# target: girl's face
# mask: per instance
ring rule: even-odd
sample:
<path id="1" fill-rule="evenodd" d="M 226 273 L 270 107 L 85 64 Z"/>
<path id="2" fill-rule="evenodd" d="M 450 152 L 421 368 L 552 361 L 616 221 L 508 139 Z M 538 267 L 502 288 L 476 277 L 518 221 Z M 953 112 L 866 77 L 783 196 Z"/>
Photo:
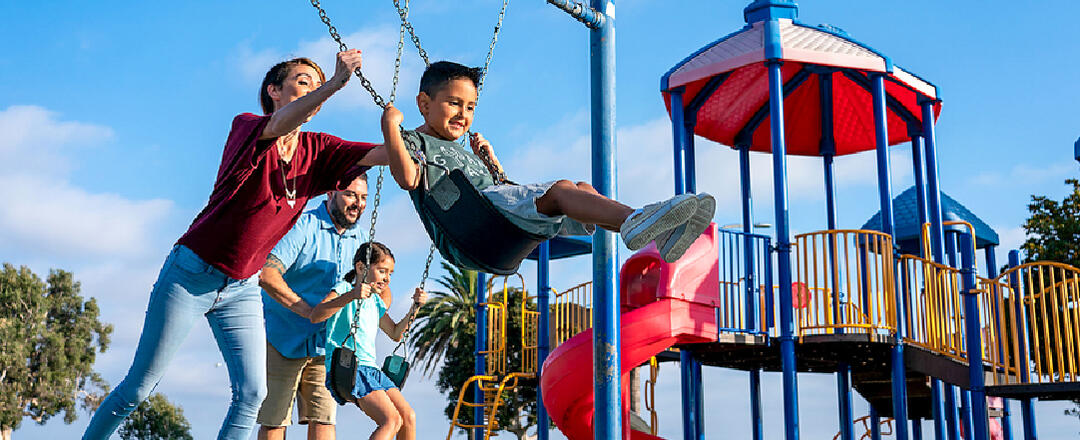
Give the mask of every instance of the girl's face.
<path id="1" fill-rule="evenodd" d="M 367 273 L 366 283 L 374 284 L 377 290 L 381 290 L 387 286 L 393 273 L 395 262 L 392 258 L 386 257 L 380 261 L 371 265 L 371 269 Z M 358 274 L 363 274 L 364 262 L 360 261 L 355 264 L 355 269 Z"/>

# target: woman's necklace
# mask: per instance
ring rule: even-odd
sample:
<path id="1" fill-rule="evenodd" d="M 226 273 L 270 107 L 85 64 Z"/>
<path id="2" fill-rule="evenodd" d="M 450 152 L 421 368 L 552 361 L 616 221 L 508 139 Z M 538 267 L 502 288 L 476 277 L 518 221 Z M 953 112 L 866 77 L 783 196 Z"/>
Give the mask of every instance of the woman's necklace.
<path id="1" fill-rule="evenodd" d="M 286 198 L 286 202 L 290 208 L 294 208 L 296 203 L 296 197 L 297 193 L 296 186 L 295 177 L 294 175 L 292 189 L 289 188 L 289 183 L 286 174 L 285 166 L 289 163 L 285 161 L 281 154 L 281 150 L 279 147 L 279 158 L 281 162 L 279 166 L 282 172 L 283 186 Z M 289 136 L 288 140 L 284 140 L 283 144 L 289 144 L 295 137 L 295 135 L 291 136 L 287 135 L 285 136 Z M 295 155 L 295 146 L 293 150 L 293 155 Z"/>

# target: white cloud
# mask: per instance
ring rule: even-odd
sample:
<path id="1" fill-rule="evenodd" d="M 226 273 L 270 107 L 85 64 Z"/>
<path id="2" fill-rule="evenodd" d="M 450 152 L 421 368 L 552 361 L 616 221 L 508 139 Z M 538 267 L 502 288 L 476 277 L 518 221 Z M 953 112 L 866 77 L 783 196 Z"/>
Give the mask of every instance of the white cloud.
<path id="1" fill-rule="evenodd" d="M 40 257 L 103 256 L 131 257 L 142 253 L 151 241 L 153 229 L 172 209 L 172 202 L 167 200 L 131 200 L 117 194 L 95 193 L 68 182 L 69 165 L 76 162 L 75 152 L 88 146 L 111 140 L 114 134 L 110 128 L 80 122 L 59 120 L 54 112 L 35 106 L 12 106 L 0 112 L 0 131 L 8 135 L 0 144 L 0 196 L 5 201 L 0 207 L 0 228 L 6 232 L 0 236 L 0 248 L 24 259 Z"/>
<path id="2" fill-rule="evenodd" d="M 55 113 L 38 106 L 14 105 L 0 111 L 0 167 L 0 173 L 19 172 L 38 172 L 59 173 L 68 172 L 71 166 L 69 152 L 113 139 L 113 131 L 107 127 L 72 121 L 59 121 Z"/>

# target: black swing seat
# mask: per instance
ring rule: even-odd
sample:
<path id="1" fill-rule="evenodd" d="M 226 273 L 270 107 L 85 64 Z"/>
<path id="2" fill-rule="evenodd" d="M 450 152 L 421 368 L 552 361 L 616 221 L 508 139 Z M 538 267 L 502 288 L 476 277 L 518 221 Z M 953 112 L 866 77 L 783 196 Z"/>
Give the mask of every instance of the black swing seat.
<path id="1" fill-rule="evenodd" d="M 522 230 L 505 217 L 484 195 L 474 187 L 460 169 L 453 169 L 428 189 L 418 188 L 409 192 L 428 234 L 444 259 L 460 268 L 501 275 L 515 274 L 522 261 L 547 237 Z"/>

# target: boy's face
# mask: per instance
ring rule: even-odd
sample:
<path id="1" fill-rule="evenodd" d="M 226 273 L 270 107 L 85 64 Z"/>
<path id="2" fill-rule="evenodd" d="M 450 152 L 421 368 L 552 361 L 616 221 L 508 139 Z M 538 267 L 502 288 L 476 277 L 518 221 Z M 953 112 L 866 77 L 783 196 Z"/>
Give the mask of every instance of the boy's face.
<path id="1" fill-rule="evenodd" d="M 417 98 L 417 104 L 425 120 L 425 124 L 434 135 L 446 140 L 455 140 L 466 134 L 471 126 L 477 98 L 476 88 L 471 80 L 463 78 L 451 79 L 437 91 L 433 97 L 424 92 L 420 93 Z"/>

